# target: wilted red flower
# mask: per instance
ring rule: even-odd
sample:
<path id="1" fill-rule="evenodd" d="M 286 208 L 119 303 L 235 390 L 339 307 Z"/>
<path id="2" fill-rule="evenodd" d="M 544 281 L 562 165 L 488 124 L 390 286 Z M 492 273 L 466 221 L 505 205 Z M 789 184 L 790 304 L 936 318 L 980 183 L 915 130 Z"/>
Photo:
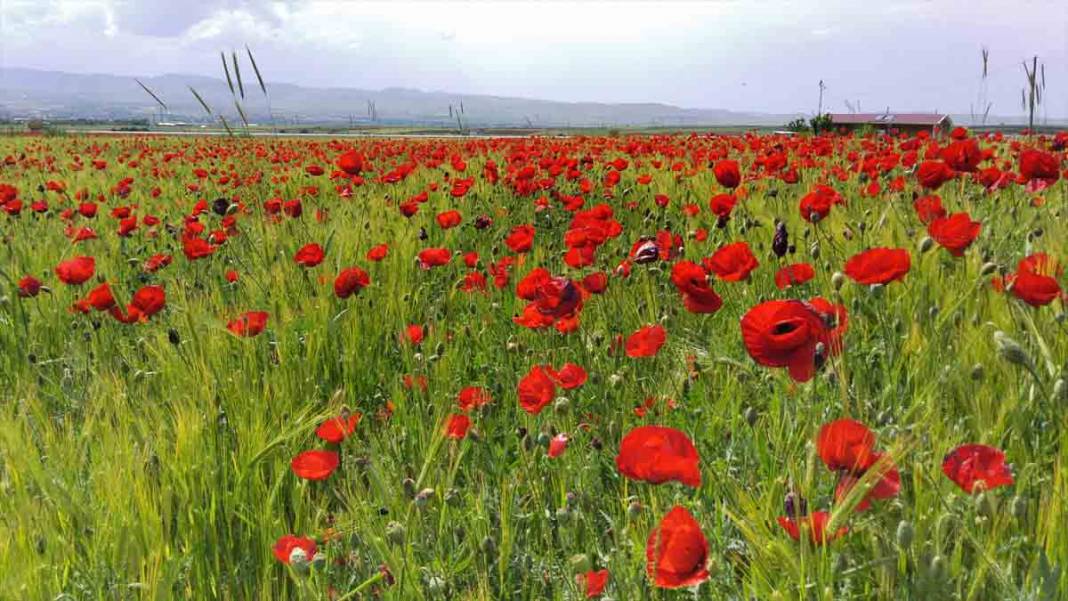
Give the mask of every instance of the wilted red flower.
<path id="1" fill-rule="evenodd" d="M 658 484 L 669 481 L 676 481 L 688 486 L 696 488 L 700 486 L 701 480 L 698 452 L 689 437 L 681 431 L 670 427 L 650 425 L 634 428 L 624 436 L 620 444 L 620 449 L 615 459 L 616 464 L 621 474 L 628 478 Z"/>
<path id="2" fill-rule="evenodd" d="M 634 358 L 655 356 L 665 342 L 666 338 L 666 332 L 662 325 L 656 324 L 649 326 L 645 326 L 632 333 L 626 340 L 625 345 L 625 350 L 628 357 Z"/>
<path id="3" fill-rule="evenodd" d="M 370 284 L 370 278 L 367 272 L 357 267 L 351 267 L 342 270 L 335 279 L 333 286 L 336 297 L 345 299 L 355 294 Z"/>
<path id="4" fill-rule="evenodd" d="M 866 285 L 879 284 L 885 284 L 902 279 L 909 271 L 911 264 L 909 252 L 905 249 L 880 248 L 866 250 L 853 256 L 846 263 L 844 268 L 845 274 L 858 283 Z"/>
<path id="5" fill-rule="evenodd" d="M 723 186 L 730 189 L 736 188 L 741 183 L 741 175 L 739 166 L 737 162 L 733 160 L 723 160 L 716 162 L 713 168 L 714 175 L 718 183 Z"/>
<path id="6" fill-rule="evenodd" d="M 451 439 L 458 440 L 465 438 L 472 422 L 466 414 L 453 414 L 448 419 L 445 432 L 446 436 Z"/>
<path id="7" fill-rule="evenodd" d="M 976 238 L 981 230 L 981 222 L 972 221 L 967 212 L 960 212 L 949 216 L 935 219 L 928 226 L 928 234 L 938 243 L 949 251 L 953 256 L 960 257 Z"/>
<path id="8" fill-rule="evenodd" d="M 550 403 L 555 395 L 555 385 L 542 366 L 535 366 L 518 382 L 518 392 L 519 402 L 524 411 L 535 415 L 541 412 L 544 407 Z"/>
<path id="9" fill-rule="evenodd" d="M 777 288 L 781 290 L 807 282 L 814 278 L 815 274 L 814 268 L 809 263 L 798 263 L 785 266 L 776 272 L 774 280 Z"/>
<path id="10" fill-rule="evenodd" d="M 441 266 L 446 264 L 450 261 L 452 256 L 450 251 L 446 248 L 427 248 L 418 253 L 419 264 L 422 269 L 427 270 L 433 267 Z"/>
<path id="11" fill-rule="evenodd" d="M 943 460 L 942 469 L 947 477 L 967 493 L 973 493 L 979 486 L 983 491 L 1013 484 L 1014 480 L 1011 468 L 1005 462 L 1005 453 L 994 447 L 978 444 L 965 444 L 950 451 Z"/>
<path id="12" fill-rule="evenodd" d="M 228 322 L 227 329 L 235 335 L 245 337 L 253 337 L 261 333 L 265 329 L 269 314 L 263 311 L 247 312 L 235 319 Z"/>
<path id="13" fill-rule="evenodd" d="M 748 278 L 750 273 L 760 264 L 753 254 L 747 242 L 742 241 L 726 245 L 718 250 L 710 257 L 703 260 L 704 267 L 714 273 L 723 281 L 740 281 Z"/>
<path id="14" fill-rule="evenodd" d="M 95 258 L 87 256 L 79 256 L 68 260 L 60 262 L 55 268 L 55 272 L 58 278 L 67 285 L 80 285 L 92 278 L 95 272 Z"/>
<path id="15" fill-rule="evenodd" d="M 327 442 L 335 444 L 339 444 L 354 432 L 362 416 L 360 412 L 354 412 L 347 415 L 343 414 L 339 416 L 330 418 L 323 422 L 316 430 L 316 435 L 321 439 Z"/>
<path id="16" fill-rule="evenodd" d="M 589 599 L 595 598 L 601 595 L 606 587 L 609 577 L 609 571 L 605 569 L 594 571 L 592 570 L 576 576 L 577 581 L 579 585 L 584 591 L 585 597 Z"/>
<path id="17" fill-rule="evenodd" d="M 317 481 L 325 480 L 335 471 L 339 464 L 339 454 L 333 451 L 319 450 L 309 450 L 301 453 L 292 459 L 291 468 L 295 475 L 303 479 Z"/>
<path id="18" fill-rule="evenodd" d="M 677 588 L 694 586 L 706 581 L 710 574 L 707 569 L 708 545 L 699 525 L 690 513 L 682 506 L 674 506 L 664 517 L 659 524 L 649 535 L 646 548 L 646 572 L 658 588 Z"/>
<path id="19" fill-rule="evenodd" d="M 816 511 L 806 516 L 798 517 L 792 517 L 782 516 L 778 518 L 778 523 L 794 540 L 799 541 L 801 537 L 802 529 L 807 532 L 809 541 L 815 545 L 824 545 L 846 534 L 848 530 L 847 526 L 842 526 L 829 533 L 827 529 L 830 519 L 830 514 L 824 511 Z"/>
<path id="20" fill-rule="evenodd" d="M 317 546 L 314 540 L 307 538 L 287 534 L 279 538 L 272 549 L 275 558 L 282 563 L 289 565 L 294 549 L 302 549 L 306 560 L 310 562 L 314 559 L 317 552 Z"/>
<path id="21" fill-rule="evenodd" d="M 314 267 L 320 264 L 323 260 L 325 255 L 322 247 L 316 243 L 309 243 L 300 248 L 294 256 L 294 262 L 306 268 Z"/>

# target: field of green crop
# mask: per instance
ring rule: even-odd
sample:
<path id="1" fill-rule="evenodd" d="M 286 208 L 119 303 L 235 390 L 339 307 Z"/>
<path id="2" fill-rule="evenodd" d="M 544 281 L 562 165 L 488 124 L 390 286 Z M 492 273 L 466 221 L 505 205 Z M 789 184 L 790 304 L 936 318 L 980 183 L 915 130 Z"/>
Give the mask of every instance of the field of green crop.
<path id="1" fill-rule="evenodd" d="M 1068 597 L 1068 330 L 1063 266 L 1068 262 L 1067 135 L 1014 137 L 958 131 L 951 137 L 717 135 L 483 139 L 379 139 L 343 140 L 73 136 L 0 137 L 0 600 L 322 599 L 962 599 L 1051 601 Z"/>

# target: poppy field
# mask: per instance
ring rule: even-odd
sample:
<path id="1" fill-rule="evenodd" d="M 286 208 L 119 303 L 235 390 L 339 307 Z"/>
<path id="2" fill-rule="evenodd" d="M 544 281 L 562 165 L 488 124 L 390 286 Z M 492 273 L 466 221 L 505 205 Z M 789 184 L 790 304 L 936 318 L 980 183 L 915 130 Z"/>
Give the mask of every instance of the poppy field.
<path id="1" fill-rule="evenodd" d="M 1068 133 L 1016 136 L 957 129 L 947 136 L 716 134 L 441 139 L 91 136 L 6 136 L 0 145 L 0 599 L 53 599 L 1004 599 L 1051 601 L 1068 597 L 1068 384 L 1065 266 L 1068 262 Z"/>

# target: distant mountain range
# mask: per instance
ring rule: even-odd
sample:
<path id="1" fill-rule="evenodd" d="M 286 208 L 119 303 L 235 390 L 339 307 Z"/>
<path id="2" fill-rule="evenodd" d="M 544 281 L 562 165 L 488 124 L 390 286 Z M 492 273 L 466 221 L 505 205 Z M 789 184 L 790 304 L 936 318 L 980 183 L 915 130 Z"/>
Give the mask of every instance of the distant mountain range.
<path id="1" fill-rule="evenodd" d="M 318 88 L 267 82 L 271 112 L 254 77 L 245 76 L 243 109 L 251 122 L 268 123 L 272 114 L 279 123 L 373 123 L 455 127 L 458 115 L 464 126 L 573 127 L 629 126 L 784 125 L 801 114 L 773 114 L 712 109 L 692 109 L 657 103 L 618 103 L 564 102 L 512 97 L 461 94 L 400 88 L 369 90 L 353 88 Z M 191 85 L 215 113 L 224 115 L 230 123 L 240 123 L 226 80 L 193 75 L 165 75 L 139 79 L 168 106 L 164 112 L 132 77 L 98 74 L 80 74 L 20 68 L 0 68 L 0 117 L 119 120 L 141 118 L 167 122 L 205 122 L 211 120 L 190 90 Z"/>

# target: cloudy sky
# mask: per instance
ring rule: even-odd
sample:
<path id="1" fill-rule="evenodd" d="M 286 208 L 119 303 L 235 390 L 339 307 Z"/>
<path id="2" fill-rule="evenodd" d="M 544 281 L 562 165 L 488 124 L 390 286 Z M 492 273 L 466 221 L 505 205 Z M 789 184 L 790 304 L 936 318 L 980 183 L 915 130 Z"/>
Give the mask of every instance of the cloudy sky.
<path id="1" fill-rule="evenodd" d="M 1046 115 L 1068 118 L 1068 1 L 942 0 L 937 2 L 836 0 L 798 2 L 740 1 L 657 3 L 627 2 L 317 2 L 233 0 L 0 0 L 0 65 L 127 75 L 189 74 L 220 75 L 218 51 L 250 45 L 268 81 L 377 89 L 396 86 L 470 94 L 480 93 L 554 99 L 618 102 L 655 101 L 691 107 L 780 112 L 815 111 L 818 79 L 826 81 L 825 108 L 844 111 L 846 100 L 869 111 L 936 110 L 964 113 L 979 102 L 982 45 L 990 48 L 988 95 L 995 115 L 1021 114 L 1022 60 L 1036 54 L 1046 62 Z"/>

